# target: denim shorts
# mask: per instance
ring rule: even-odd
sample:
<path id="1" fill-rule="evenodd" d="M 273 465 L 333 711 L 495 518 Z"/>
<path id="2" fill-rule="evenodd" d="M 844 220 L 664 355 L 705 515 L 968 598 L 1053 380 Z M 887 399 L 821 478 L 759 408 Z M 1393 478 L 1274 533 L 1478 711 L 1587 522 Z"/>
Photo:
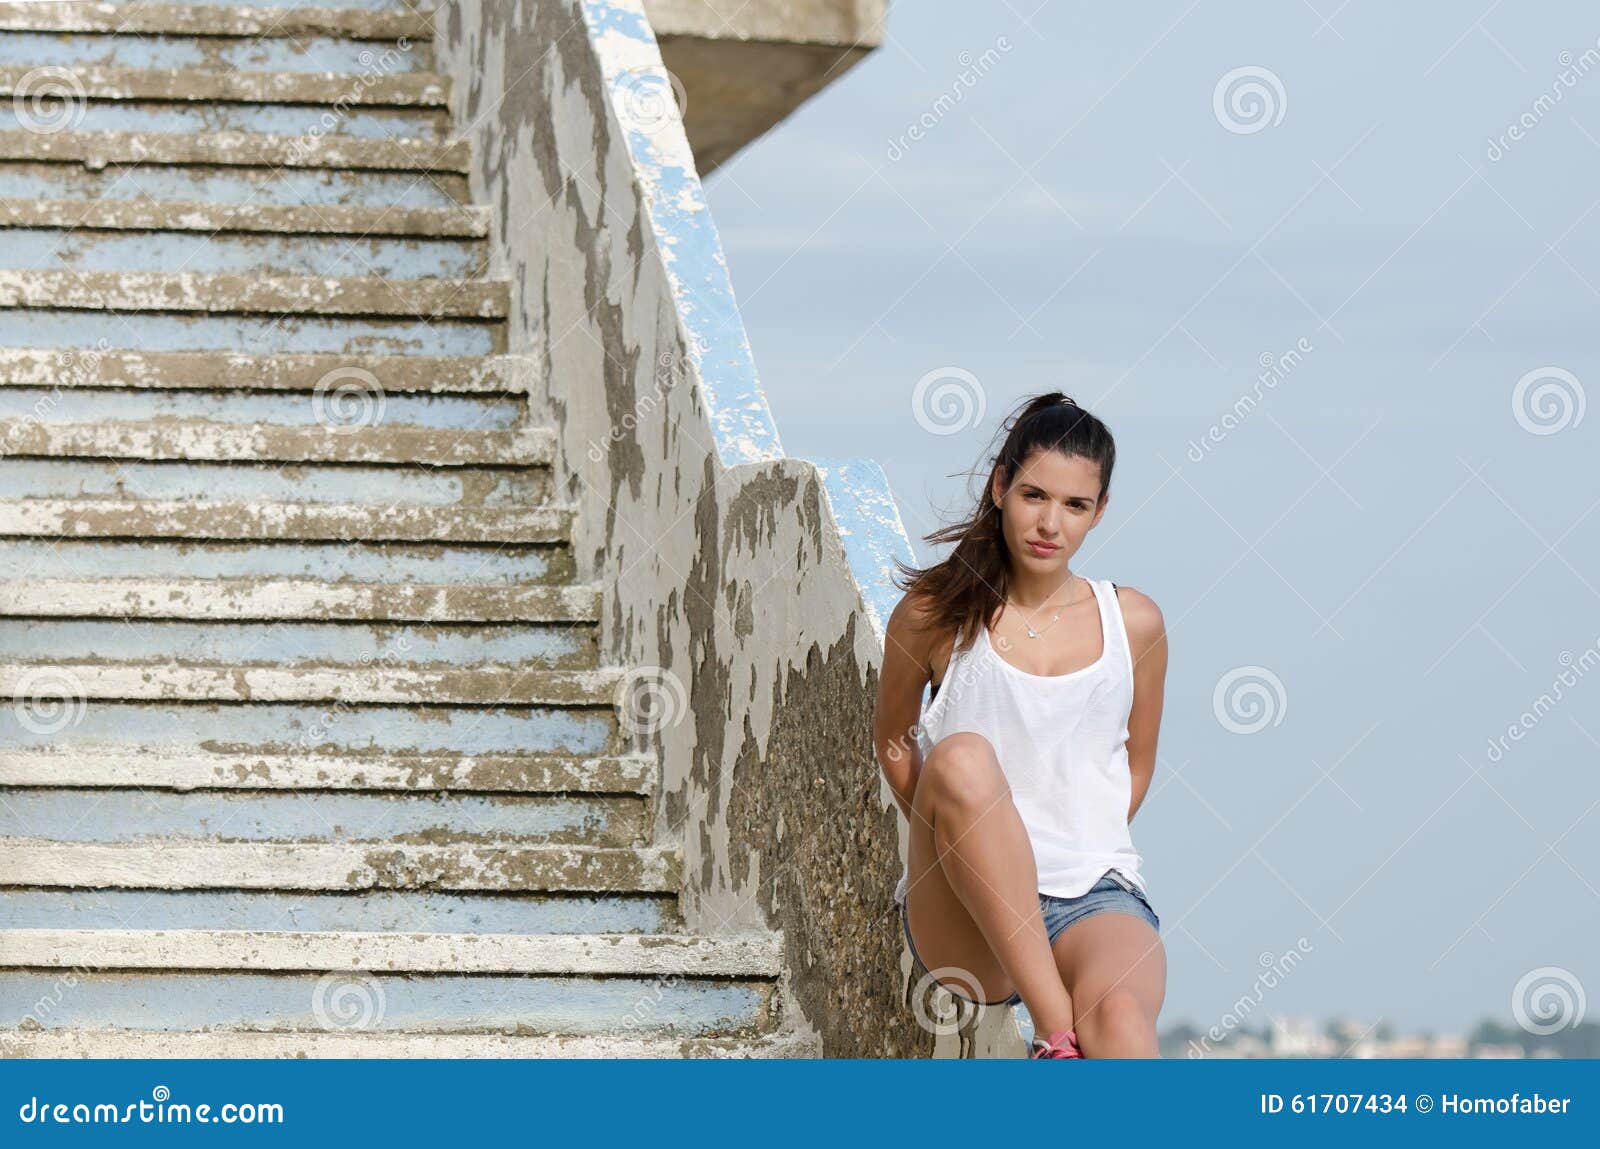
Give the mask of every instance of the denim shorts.
<path id="1" fill-rule="evenodd" d="M 1126 913 L 1139 917 L 1159 931 L 1159 918 L 1143 893 L 1129 880 L 1115 870 L 1109 870 L 1085 893 L 1077 897 L 1065 898 L 1042 893 L 1038 895 L 1048 940 L 1052 944 L 1068 926 L 1093 914 L 1108 911 Z M 916 967 L 924 972 L 929 972 L 917 952 L 911 936 L 907 904 L 903 902 L 901 908 L 903 930 Z M 1021 1004 L 1022 998 L 1015 992 L 1001 1002 L 975 1003 L 992 1006 Z M 946 988 L 952 995 L 964 1001 L 973 1001 L 947 985 Z"/>

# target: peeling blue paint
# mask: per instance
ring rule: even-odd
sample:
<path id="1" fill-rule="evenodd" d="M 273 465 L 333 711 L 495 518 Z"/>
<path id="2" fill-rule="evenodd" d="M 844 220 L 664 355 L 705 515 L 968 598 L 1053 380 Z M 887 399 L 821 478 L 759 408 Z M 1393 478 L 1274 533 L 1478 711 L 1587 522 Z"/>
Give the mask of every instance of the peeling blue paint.
<path id="1" fill-rule="evenodd" d="M 599 0 L 588 0 L 583 4 L 586 21 L 591 31 L 591 37 L 610 31 L 614 31 L 644 43 L 655 45 L 654 35 L 646 17 L 642 11 Z"/>
<path id="2" fill-rule="evenodd" d="M 869 618 L 880 639 L 884 637 L 888 619 L 902 594 L 892 582 L 896 558 L 911 564 L 915 557 L 886 476 L 878 462 L 870 458 L 820 458 L 811 460 L 821 478 L 846 555 Z"/>
<path id="3" fill-rule="evenodd" d="M 723 249 L 680 122 L 668 122 L 651 132 L 635 126 L 625 133 L 637 183 L 662 256 L 684 336 L 721 461 L 726 466 L 784 458 L 777 428 L 759 383 L 751 348 L 734 295 Z M 910 562 L 915 558 L 883 469 L 872 459 L 815 460 L 865 611 L 880 640 L 900 593 L 891 581 L 895 557 Z M 616 85 L 641 68 L 666 74 L 654 36 L 636 0 L 585 0 L 584 11 L 594 49 L 615 100 Z M 612 31 L 633 42 L 624 47 L 604 42 Z"/>
<path id="4" fill-rule="evenodd" d="M 696 371 L 721 462 L 728 467 L 784 457 L 778 431 L 760 386 L 746 331 L 736 303 L 722 246 L 681 123 L 674 120 L 658 125 L 654 132 L 634 126 L 624 131 L 639 190 L 664 263 L 690 361 Z M 639 4 L 587 0 L 584 9 L 592 44 L 614 102 L 618 86 L 640 71 L 667 76 L 654 36 Z M 607 33 L 616 33 L 633 42 L 625 46 L 606 44 Z"/>

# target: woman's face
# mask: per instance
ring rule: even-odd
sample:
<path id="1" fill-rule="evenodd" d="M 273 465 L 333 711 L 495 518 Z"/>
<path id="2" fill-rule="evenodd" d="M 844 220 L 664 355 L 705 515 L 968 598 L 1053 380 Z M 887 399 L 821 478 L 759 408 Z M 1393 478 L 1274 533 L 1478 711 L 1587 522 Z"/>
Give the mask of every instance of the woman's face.
<path id="1" fill-rule="evenodd" d="M 1043 574 L 1064 570 L 1070 557 L 1077 551 L 1088 531 L 1100 521 L 1106 504 L 1097 502 L 1101 484 L 1098 462 L 1079 456 L 1068 456 L 1056 450 L 1040 448 L 1032 452 L 1019 467 L 1008 490 L 1003 488 L 1000 474 L 994 475 L 994 497 L 1001 510 L 1003 535 L 1013 562 L 1021 568 Z"/>

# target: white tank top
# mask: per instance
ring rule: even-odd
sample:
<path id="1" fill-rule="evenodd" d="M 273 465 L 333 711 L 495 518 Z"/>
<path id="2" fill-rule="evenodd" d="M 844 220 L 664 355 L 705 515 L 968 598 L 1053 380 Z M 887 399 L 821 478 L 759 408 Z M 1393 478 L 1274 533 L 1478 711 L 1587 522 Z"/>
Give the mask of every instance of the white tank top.
<path id="1" fill-rule="evenodd" d="M 938 741 L 954 732 L 976 732 L 992 743 L 1035 852 L 1039 892 L 1062 897 L 1082 896 L 1111 868 L 1121 872 L 1142 891 L 1148 890 L 1127 824 L 1132 788 L 1126 744 L 1133 693 L 1132 657 L 1121 608 L 1112 582 L 1090 579 L 1098 604 L 1102 637 L 1102 655 L 1088 666 L 1066 675 L 1035 675 L 1005 661 L 992 645 L 987 627 L 981 627 L 969 648 L 953 653 L 937 693 L 921 709 L 917 737 L 924 760 Z M 893 897 L 904 902 L 907 880 L 904 872 Z"/>

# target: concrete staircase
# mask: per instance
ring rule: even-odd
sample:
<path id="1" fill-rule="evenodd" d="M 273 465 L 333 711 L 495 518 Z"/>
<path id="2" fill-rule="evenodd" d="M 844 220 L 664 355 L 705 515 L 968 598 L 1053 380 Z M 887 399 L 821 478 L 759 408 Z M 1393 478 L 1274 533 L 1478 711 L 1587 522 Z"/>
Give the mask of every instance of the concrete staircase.
<path id="1" fill-rule="evenodd" d="M 574 583 L 570 509 L 552 501 L 553 434 L 529 416 L 530 363 L 504 354 L 508 284 L 484 277 L 488 208 L 468 203 L 465 144 L 451 139 L 448 82 L 431 71 L 430 16 L 384 0 L 342 9 L 32 2 L 0 5 L 0 713 L 0 1056 L 812 1056 L 818 1051 L 779 1016 L 780 939 L 773 935 L 686 936 L 678 910 L 679 850 L 651 837 L 657 764 L 619 720 L 626 669 L 599 665 L 600 587 Z"/>

